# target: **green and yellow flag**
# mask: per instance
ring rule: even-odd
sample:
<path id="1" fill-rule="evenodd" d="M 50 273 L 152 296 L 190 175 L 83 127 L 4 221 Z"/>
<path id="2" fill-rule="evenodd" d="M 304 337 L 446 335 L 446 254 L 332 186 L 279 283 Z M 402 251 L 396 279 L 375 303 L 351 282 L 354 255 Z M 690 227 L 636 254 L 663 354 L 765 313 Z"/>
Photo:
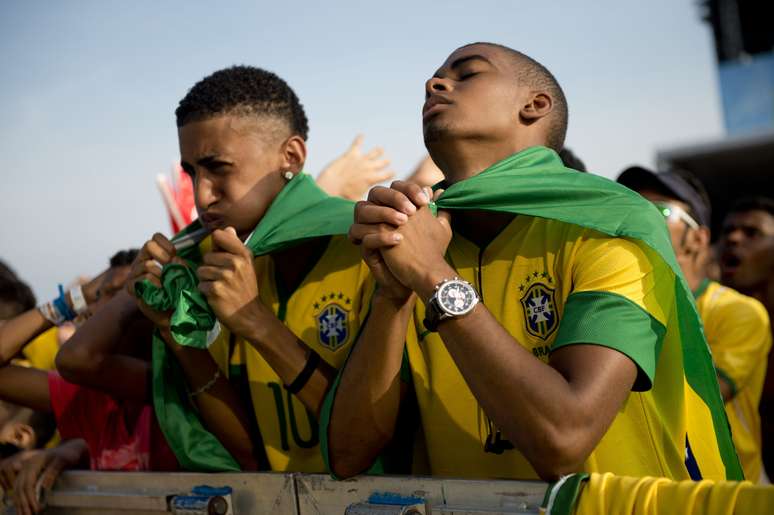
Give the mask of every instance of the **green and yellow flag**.
<path id="1" fill-rule="evenodd" d="M 157 330 L 153 336 L 152 358 L 153 398 L 155 411 L 160 427 L 183 469 L 194 471 L 239 471 L 239 465 L 218 440 L 202 424 L 188 398 L 185 376 L 177 361 L 169 355 L 165 344 Z M 338 197 L 331 197 L 321 190 L 310 176 L 300 173 L 283 188 L 246 242 L 255 257 L 292 246 L 308 239 L 346 233 L 352 223 L 353 203 Z M 189 265 L 167 264 L 162 271 L 162 288 L 157 288 L 147 280 L 135 286 L 138 294 L 150 307 L 160 311 L 174 310 L 170 322 L 170 331 L 177 344 L 202 349 L 207 347 L 207 336 L 216 325 L 216 318 L 205 298 L 197 288 L 198 282 L 195 272 L 202 259 L 199 247 L 195 246 L 179 254 Z M 179 233 L 173 241 L 202 227 L 197 220 Z"/>

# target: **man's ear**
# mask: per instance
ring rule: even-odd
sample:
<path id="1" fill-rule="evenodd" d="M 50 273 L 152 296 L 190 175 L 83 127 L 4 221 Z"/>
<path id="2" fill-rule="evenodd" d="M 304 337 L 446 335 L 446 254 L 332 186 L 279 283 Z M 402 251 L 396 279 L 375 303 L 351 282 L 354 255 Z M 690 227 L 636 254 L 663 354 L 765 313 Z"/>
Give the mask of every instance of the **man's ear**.
<path id="1" fill-rule="evenodd" d="M 704 256 L 709 248 L 710 240 L 710 230 L 706 227 L 702 226 L 697 229 L 690 231 L 685 245 L 687 252 L 693 255 L 697 255 Z"/>
<path id="2" fill-rule="evenodd" d="M 293 135 L 284 142 L 283 149 L 283 162 L 282 169 L 291 171 L 295 174 L 300 173 L 303 169 L 307 153 L 306 143 L 302 137 L 298 135 Z"/>
<path id="3" fill-rule="evenodd" d="M 547 92 L 532 92 L 526 102 L 519 111 L 519 115 L 528 123 L 532 123 L 548 115 L 553 109 L 553 99 Z"/>

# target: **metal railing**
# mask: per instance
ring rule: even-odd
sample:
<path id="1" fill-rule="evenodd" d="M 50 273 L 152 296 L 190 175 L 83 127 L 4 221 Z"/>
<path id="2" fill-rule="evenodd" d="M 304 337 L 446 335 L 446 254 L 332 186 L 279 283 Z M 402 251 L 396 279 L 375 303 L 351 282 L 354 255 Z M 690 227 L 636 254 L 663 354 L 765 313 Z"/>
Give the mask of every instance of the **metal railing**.
<path id="1" fill-rule="evenodd" d="M 291 473 L 234 473 L 212 474 L 184 473 L 137 473 L 70 471 L 62 474 L 53 490 L 44 495 L 48 507 L 45 513 L 83 515 L 114 513 L 120 515 L 147 515 L 164 513 L 244 515 L 252 514 L 311 515 L 419 514 L 537 514 L 547 485 L 538 481 L 472 480 L 387 476 L 362 476 L 344 481 L 336 481 L 326 475 Z M 227 497 L 227 509 L 218 503 L 200 504 L 198 508 L 184 502 L 178 502 L 200 485 L 231 488 L 231 495 Z"/>

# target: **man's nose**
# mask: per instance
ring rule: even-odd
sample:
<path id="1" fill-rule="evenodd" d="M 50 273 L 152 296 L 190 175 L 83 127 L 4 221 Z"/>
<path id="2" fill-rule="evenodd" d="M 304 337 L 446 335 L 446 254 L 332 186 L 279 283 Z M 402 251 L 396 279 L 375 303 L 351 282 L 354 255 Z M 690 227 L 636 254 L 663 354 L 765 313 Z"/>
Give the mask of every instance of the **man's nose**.
<path id="1" fill-rule="evenodd" d="M 741 228 L 732 228 L 726 232 L 725 236 L 725 240 L 727 245 L 737 245 L 743 242 L 744 238 L 744 233 Z"/>
<path id="2" fill-rule="evenodd" d="M 439 77 L 432 77 L 427 80 L 425 86 L 426 94 L 426 98 L 435 92 L 447 92 L 451 90 L 451 88 L 447 80 Z"/>
<path id="3" fill-rule="evenodd" d="M 194 182 L 194 190 L 195 202 L 198 210 L 203 211 L 209 208 L 212 204 L 216 202 L 218 198 L 215 186 L 212 180 L 207 177 L 205 173 L 197 173 Z"/>

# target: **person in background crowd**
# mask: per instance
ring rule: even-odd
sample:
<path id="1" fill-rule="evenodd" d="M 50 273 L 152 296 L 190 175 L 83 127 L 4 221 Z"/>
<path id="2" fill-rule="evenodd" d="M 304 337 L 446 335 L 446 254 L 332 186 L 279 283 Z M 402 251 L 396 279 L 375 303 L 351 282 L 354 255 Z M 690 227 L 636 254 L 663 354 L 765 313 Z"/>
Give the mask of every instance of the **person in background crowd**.
<path id="1" fill-rule="evenodd" d="M 498 44 L 476 43 L 456 49 L 426 83 L 423 124 L 426 147 L 445 175 L 445 191 L 436 191 L 437 219 L 428 207 L 432 196 L 415 184 L 396 182 L 389 188 L 374 188 L 357 209 L 349 237 L 362 245 L 364 257 L 378 283 L 367 322 L 325 407 L 331 421 L 321 427 L 331 471 L 345 478 L 368 470 L 402 422 L 397 411 L 409 391 L 418 400 L 432 475 L 483 478 L 553 479 L 577 471 L 690 478 L 739 479 L 743 475 L 733 448 L 708 351 L 696 313 L 690 308 L 690 293 L 681 285 L 663 220 L 647 201 L 611 180 L 567 170 L 554 151 L 562 148 L 567 125 L 567 104 L 554 75 L 528 56 Z M 681 367 L 688 355 L 694 367 Z M 404 351 L 411 373 L 404 372 Z"/>
<path id="2" fill-rule="evenodd" d="M 560 158 L 565 166 L 574 170 L 582 172 L 588 172 L 584 163 L 572 150 L 565 146 L 558 153 Z"/>
<path id="3" fill-rule="evenodd" d="M 92 470 L 177 470 L 177 463 L 156 426 L 155 433 L 153 411 L 146 398 L 137 400 L 119 393 L 122 387 L 130 392 L 137 390 L 137 385 L 127 385 L 120 376 L 126 362 L 139 362 L 148 370 L 148 349 L 146 344 L 151 324 L 143 317 L 137 317 L 118 334 L 105 328 L 91 333 L 85 342 L 79 342 L 80 330 L 90 327 L 92 314 L 98 314 L 117 293 L 126 294 L 122 289 L 130 270 L 129 264 L 137 254 L 138 250 L 120 251 L 110 261 L 112 266 L 82 287 L 78 286 L 66 292 L 62 290 L 58 298 L 7 321 L 0 329 L 0 398 L 42 413 L 53 414 L 62 440 L 85 439 Z M 78 378 L 78 371 L 97 366 L 100 370 L 99 380 L 89 384 L 93 389 L 66 380 L 57 372 L 13 364 L 9 361 L 21 352 L 29 340 L 53 324 L 61 324 L 78 316 L 86 317 L 84 323 L 64 345 L 57 356 L 58 367 L 69 379 Z M 21 454 L 17 459 L 4 461 L 2 468 L 5 486 L 10 484 L 30 454 Z M 111 353 L 127 352 L 110 361 L 103 356 L 108 343 L 112 345 Z M 144 362 L 135 357 L 145 354 Z"/>
<path id="4" fill-rule="evenodd" d="M 358 135 L 352 143 L 348 150 L 329 164 L 321 171 L 316 180 L 318 186 L 331 196 L 339 196 L 349 200 L 357 201 L 362 199 L 366 192 L 374 185 L 389 180 L 394 176 L 394 172 L 387 168 L 390 163 L 389 159 L 383 158 L 384 150 L 378 146 L 366 153 L 362 152 L 363 135 Z"/>
<path id="5" fill-rule="evenodd" d="M 47 491 L 51 489 L 62 471 L 71 468 L 89 468 L 89 449 L 87 443 L 82 439 L 70 439 L 50 448 L 33 450 L 24 452 L 24 460 L 14 460 L 10 466 L 3 466 L 0 470 L 0 482 L 5 490 L 13 489 L 13 501 L 16 508 L 16 513 L 20 515 L 29 515 L 41 512 L 45 507 L 39 498 L 39 491 Z M 13 478 L 9 484 L 6 475 Z"/>
<path id="6" fill-rule="evenodd" d="M 26 346 L 37 343 L 33 340 L 43 333 L 81 318 L 87 317 L 121 288 L 127 278 L 132 260 L 137 253 L 137 249 L 119 252 L 111 257 L 109 268 L 84 285 L 77 285 L 66 293 L 60 284 L 60 292 L 57 298 L 36 308 L 33 295 L 26 285 L 1 285 L 0 290 L 16 292 L 24 301 L 26 309 L 22 312 L 16 311 L 14 316 L 0 324 L 0 361 L 6 363 L 20 352 L 24 352 Z M 19 308 L 21 300 L 1 300 L 0 309 L 7 311 Z M 47 349 L 46 352 L 55 354 L 56 350 Z M 53 354 L 50 360 L 43 361 L 53 361 Z"/>
<path id="7" fill-rule="evenodd" d="M 719 242 L 719 253 L 722 283 L 759 300 L 766 307 L 770 320 L 774 314 L 774 200 L 766 197 L 751 197 L 738 200 L 731 208 L 725 217 Z M 769 353 L 768 371 L 761 398 L 760 409 L 763 444 L 763 462 L 769 476 L 774 472 L 774 353 Z"/>
<path id="8" fill-rule="evenodd" d="M 736 449 L 748 480 L 758 483 L 768 483 L 761 459 L 761 425 L 758 411 L 767 367 L 767 359 L 772 343 L 770 323 L 766 309 L 759 301 L 710 280 L 707 276 L 707 264 L 710 253 L 710 208 L 709 197 L 698 179 L 687 173 L 656 173 L 641 167 L 630 167 L 618 177 L 618 182 L 637 192 L 655 204 L 665 217 L 676 256 L 688 284 L 693 292 L 711 350 Z"/>
<path id="9" fill-rule="evenodd" d="M 55 420 L 49 413 L 31 410 L 25 407 L 1 401 L 2 405 L 0 409 L 3 421 L 0 430 L 0 459 L 4 459 L 21 452 L 43 447 L 53 436 L 56 430 Z"/>

